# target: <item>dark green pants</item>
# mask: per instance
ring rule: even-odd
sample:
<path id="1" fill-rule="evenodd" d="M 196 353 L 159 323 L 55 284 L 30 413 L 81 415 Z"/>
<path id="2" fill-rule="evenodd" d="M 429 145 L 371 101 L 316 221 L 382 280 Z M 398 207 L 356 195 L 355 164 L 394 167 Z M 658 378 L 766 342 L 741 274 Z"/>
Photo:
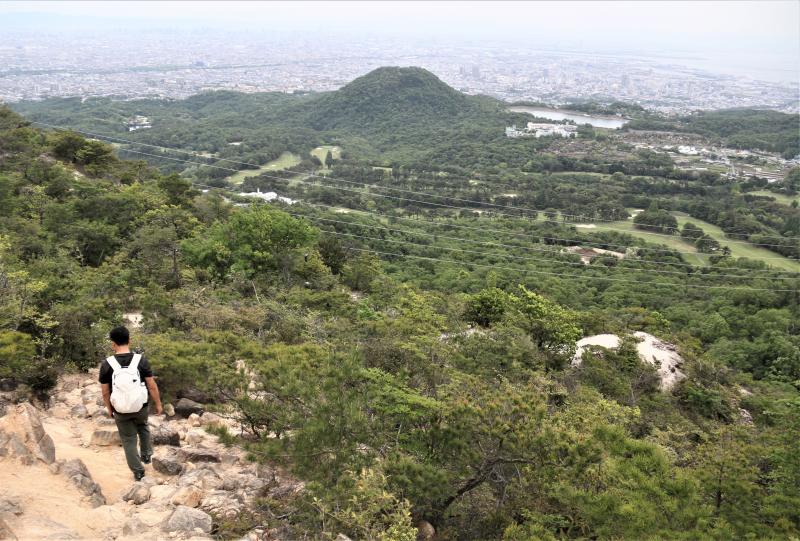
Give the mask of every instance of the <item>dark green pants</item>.
<path id="1" fill-rule="evenodd" d="M 115 413 L 114 417 L 123 446 L 127 463 L 130 469 L 135 473 L 144 473 L 144 467 L 139 457 L 150 457 L 153 451 L 148 423 L 148 407 L 146 404 L 139 412 L 131 413 Z M 139 441 L 139 452 L 137 452 L 137 436 Z"/>

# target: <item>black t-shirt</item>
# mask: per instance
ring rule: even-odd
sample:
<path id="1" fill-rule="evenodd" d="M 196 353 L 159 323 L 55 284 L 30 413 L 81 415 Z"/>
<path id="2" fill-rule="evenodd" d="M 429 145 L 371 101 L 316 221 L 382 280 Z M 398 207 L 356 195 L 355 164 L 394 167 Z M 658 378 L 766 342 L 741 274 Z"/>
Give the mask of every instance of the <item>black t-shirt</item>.
<path id="1" fill-rule="evenodd" d="M 113 370 L 106 359 L 102 361 L 99 373 L 99 383 L 112 385 Z M 153 373 L 151 368 L 147 359 L 142 355 L 138 365 L 138 372 L 143 382 L 148 377 L 153 377 Z M 134 352 L 113 355 L 122 368 L 129 366 L 133 358 Z M 148 390 L 148 399 L 149 397 L 149 388 Z"/>

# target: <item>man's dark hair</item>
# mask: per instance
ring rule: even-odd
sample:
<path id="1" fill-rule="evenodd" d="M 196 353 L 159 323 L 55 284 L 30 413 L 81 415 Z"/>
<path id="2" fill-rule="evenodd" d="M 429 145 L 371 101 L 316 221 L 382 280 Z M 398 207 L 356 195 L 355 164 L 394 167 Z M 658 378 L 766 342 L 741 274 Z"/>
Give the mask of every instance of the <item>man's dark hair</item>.
<path id="1" fill-rule="evenodd" d="M 130 336 L 127 328 L 123 326 L 118 326 L 110 331 L 109 336 L 110 340 L 114 342 L 118 346 L 130 344 L 129 343 Z"/>

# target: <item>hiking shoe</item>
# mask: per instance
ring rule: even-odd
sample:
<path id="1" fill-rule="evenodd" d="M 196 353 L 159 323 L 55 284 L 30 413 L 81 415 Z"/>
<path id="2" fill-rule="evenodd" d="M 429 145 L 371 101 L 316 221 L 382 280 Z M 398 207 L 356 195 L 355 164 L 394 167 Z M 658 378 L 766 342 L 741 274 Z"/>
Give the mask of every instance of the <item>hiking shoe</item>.
<path id="1" fill-rule="evenodd" d="M 150 464 L 151 462 L 151 456 L 144 456 L 146 457 L 141 457 L 141 462 L 144 464 Z"/>
<path id="2" fill-rule="evenodd" d="M 145 472 L 143 471 L 141 472 L 134 472 L 134 478 L 137 482 L 142 480 L 145 475 Z"/>

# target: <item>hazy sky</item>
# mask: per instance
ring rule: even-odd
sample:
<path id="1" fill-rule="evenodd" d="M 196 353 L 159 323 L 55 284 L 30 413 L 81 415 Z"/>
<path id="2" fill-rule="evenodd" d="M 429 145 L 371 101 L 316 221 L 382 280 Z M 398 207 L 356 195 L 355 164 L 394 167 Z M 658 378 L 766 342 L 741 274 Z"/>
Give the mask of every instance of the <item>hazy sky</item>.
<path id="1" fill-rule="evenodd" d="M 225 28 L 240 27 L 267 33 L 274 30 L 346 32 L 350 36 L 395 36 L 424 37 L 446 41 L 470 41 L 479 46 L 481 40 L 504 39 L 538 47 L 554 46 L 591 51 L 651 52 L 701 56 L 721 62 L 767 63 L 794 73 L 788 80 L 796 80 L 800 64 L 800 0 L 766 1 L 659 2 L 654 1 L 534 2 L 4 2 L 0 1 L 0 21 L 5 16 L 8 25 L 20 21 L 39 21 L 43 29 L 50 25 L 86 27 L 99 22 L 94 17 L 115 19 L 115 24 L 138 26 L 147 20 L 161 24 L 187 26 L 198 25 Z M 13 12 L 40 15 L 24 17 L 9 14 Z"/>

